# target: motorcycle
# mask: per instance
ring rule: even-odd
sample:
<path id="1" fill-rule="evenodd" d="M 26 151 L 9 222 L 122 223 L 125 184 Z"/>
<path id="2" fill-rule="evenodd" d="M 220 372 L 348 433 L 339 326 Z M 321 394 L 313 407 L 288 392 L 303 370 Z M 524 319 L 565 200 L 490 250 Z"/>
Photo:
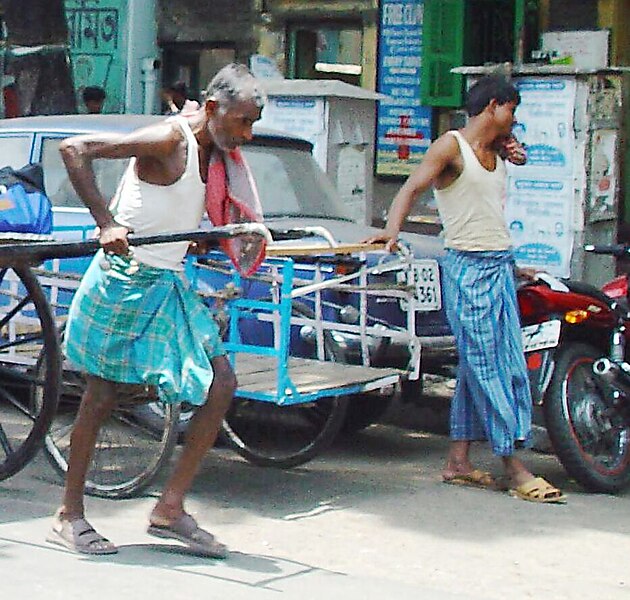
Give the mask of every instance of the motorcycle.
<path id="1" fill-rule="evenodd" d="M 620 280 L 616 280 L 601 290 L 583 282 L 559 280 L 545 273 L 539 273 L 535 281 L 520 286 L 517 293 L 520 312 L 524 347 L 534 406 L 542 407 L 546 429 L 555 452 L 568 474 L 589 491 L 614 493 L 630 486 L 630 367 L 626 354 L 626 339 L 630 334 L 630 314 L 627 301 L 627 276 L 624 294 Z M 605 247 L 591 247 L 585 250 L 603 252 Z"/>

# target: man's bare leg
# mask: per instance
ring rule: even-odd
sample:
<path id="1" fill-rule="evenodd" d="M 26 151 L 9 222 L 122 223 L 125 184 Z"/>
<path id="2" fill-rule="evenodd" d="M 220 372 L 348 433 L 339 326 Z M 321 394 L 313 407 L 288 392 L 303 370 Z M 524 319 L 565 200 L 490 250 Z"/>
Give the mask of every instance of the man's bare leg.
<path id="1" fill-rule="evenodd" d="M 447 480 L 458 475 L 467 475 L 473 471 L 474 467 L 470 461 L 469 456 L 471 442 L 467 440 L 451 440 L 445 466 L 442 472 L 443 478 Z"/>
<path id="2" fill-rule="evenodd" d="M 158 501 L 151 514 L 150 520 L 153 525 L 168 525 L 184 514 L 184 497 L 192 485 L 194 478 L 207 451 L 214 445 L 223 419 L 229 407 L 236 389 L 236 379 L 229 362 L 225 356 L 213 358 L 214 379 L 208 394 L 207 402 L 198 409 L 188 428 L 184 449 Z"/>
<path id="3" fill-rule="evenodd" d="M 90 554 L 109 554 L 117 552 L 116 546 L 95 531 L 84 517 L 84 491 L 87 472 L 92 458 L 97 437 L 102 424 L 110 415 L 117 402 L 114 383 L 92 376 L 86 376 L 87 383 L 72 431 L 70 453 L 62 503 L 56 513 L 49 541 L 63 545 L 75 551 Z"/>
<path id="4" fill-rule="evenodd" d="M 442 476 L 447 481 L 457 476 L 468 475 L 476 469 L 471 462 L 469 456 L 471 441 L 457 440 L 451 442 L 445 467 L 442 472 Z M 503 485 L 507 485 L 511 488 L 515 488 L 532 481 L 535 477 L 524 464 L 520 459 L 513 455 L 501 457 L 507 482 Z M 498 487 L 502 488 L 501 483 Z"/>
<path id="5" fill-rule="evenodd" d="M 510 483 L 510 487 L 517 487 L 534 479 L 535 476 L 527 469 L 521 460 L 512 455 L 513 456 L 506 456 L 502 457 L 503 464 L 505 473 Z"/>
<path id="6" fill-rule="evenodd" d="M 84 491 L 86 476 L 93 454 L 98 434 L 103 423 L 110 415 L 116 404 L 115 383 L 91 376 L 86 376 L 87 383 L 72 431 L 70 451 L 63 500 L 59 512 L 62 517 L 69 520 L 84 517 Z"/>

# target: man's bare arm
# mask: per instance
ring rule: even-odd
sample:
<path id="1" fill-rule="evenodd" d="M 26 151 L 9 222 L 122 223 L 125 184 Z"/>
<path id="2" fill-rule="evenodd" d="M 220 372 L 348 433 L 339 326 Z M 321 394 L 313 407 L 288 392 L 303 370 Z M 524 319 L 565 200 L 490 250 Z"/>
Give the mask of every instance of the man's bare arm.
<path id="1" fill-rule="evenodd" d="M 164 163 L 173 156 L 182 138 L 181 132 L 176 131 L 172 123 L 166 123 L 143 129 L 125 135 L 111 134 L 101 134 L 77 136 L 65 139 L 60 145 L 60 151 L 71 182 L 80 198 L 89 209 L 99 227 L 102 229 L 113 226 L 113 218 L 108 208 L 108 199 L 104 198 L 97 185 L 93 168 L 93 160 L 102 158 L 111 159 L 136 157 L 140 160 L 153 160 Z"/>
<path id="2" fill-rule="evenodd" d="M 453 135 L 443 135 L 434 142 L 428 150 L 421 163 L 407 179 L 394 198 L 388 214 L 387 224 L 381 235 L 370 238 L 369 242 L 386 241 L 388 250 L 393 247 L 404 222 L 410 211 L 417 197 L 439 181 L 440 177 L 459 155 L 459 144 Z"/>

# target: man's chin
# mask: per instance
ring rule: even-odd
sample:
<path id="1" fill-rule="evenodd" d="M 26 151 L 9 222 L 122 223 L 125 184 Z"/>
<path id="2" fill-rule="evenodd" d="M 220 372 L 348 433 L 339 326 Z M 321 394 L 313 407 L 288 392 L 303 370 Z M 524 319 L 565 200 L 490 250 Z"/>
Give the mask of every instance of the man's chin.
<path id="1" fill-rule="evenodd" d="M 216 146 L 221 150 L 224 152 L 230 152 L 236 149 L 239 145 L 234 142 L 227 143 L 225 142 L 221 142 L 215 141 Z"/>

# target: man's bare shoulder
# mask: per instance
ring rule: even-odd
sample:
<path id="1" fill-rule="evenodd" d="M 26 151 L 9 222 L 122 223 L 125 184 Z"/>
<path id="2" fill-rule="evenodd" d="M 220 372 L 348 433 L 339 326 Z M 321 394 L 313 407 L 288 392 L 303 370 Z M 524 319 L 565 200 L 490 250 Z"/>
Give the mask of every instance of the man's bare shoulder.
<path id="1" fill-rule="evenodd" d="M 423 160 L 423 163 L 430 163 L 436 168 L 443 169 L 456 162 L 460 155 L 460 151 L 458 142 L 455 136 L 448 132 L 438 137 L 430 146 Z"/>
<path id="2" fill-rule="evenodd" d="M 429 150 L 447 156 L 455 157 L 460 154 L 459 144 L 457 139 L 453 132 L 448 131 L 437 138 L 431 145 Z"/>
<path id="3" fill-rule="evenodd" d="M 146 126 L 136 130 L 126 135 L 126 139 L 141 142 L 145 141 L 155 143 L 161 142 L 169 144 L 177 144 L 186 138 L 181 126 L 175 118 L 168 118 L 163 121 Z"/>
<path id="4" fill-rule="evenodd" d="M 431 159 L 435 164 L 436 176 L 433 183 L 437 189 L 442 189 L 450 185 L 459 175 L 463 167 L 460 146 L 457 137 L 451 132 L 445 132 L 432 144 L 426 157 L 429 158 L 429 152 L 433 151 Z"/>
<path id="5" fill-rule="evenodd" d="M 128 158 L 133 156 L 140 157 L 166 158 L 170 155 L 177 152 L 185 138 L 184 132 L 175 119 L 165 119 L 164 121 L 141 128 L 128 133 L 99 133 L 82 135 L 68 138 L 59 146 L 63 153 L 66 149 L 70 151 L 74 150 L 85 156 L 93 158 Z"/>

